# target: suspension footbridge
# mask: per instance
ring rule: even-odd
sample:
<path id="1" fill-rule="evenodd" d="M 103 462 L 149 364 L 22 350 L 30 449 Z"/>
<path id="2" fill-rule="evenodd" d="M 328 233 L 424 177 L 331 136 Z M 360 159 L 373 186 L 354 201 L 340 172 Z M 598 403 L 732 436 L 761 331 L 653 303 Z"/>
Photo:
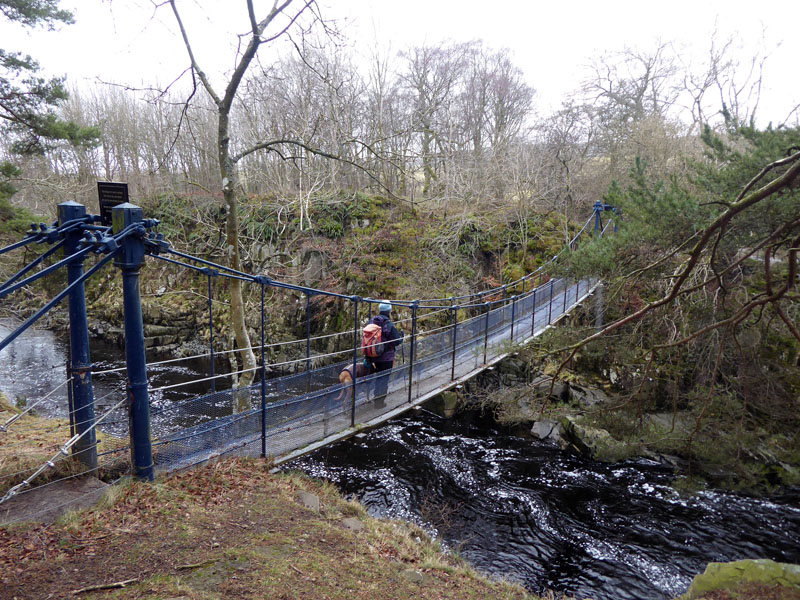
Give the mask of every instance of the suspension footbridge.
<path id="1" fill-rule="evenodd" d="M 0 504 L 33 488 L 37 479 L 69 455 L 80 465 L 71 475 L 101 471 L 130 472 L 143 480 L 227 454 L 269 457 L 278 464 L 392 418 L 465 381 L 503 359 L 517 345 L 528 343 L 591 295 L 598 281 L 551 278 L 543 268 L 502 286 L 456 297 L 391 301 L 398 326 L 406 332 L 388 381 L 379 386 L 376 373 L 342 385 L 337 378 L 344 367 L 360 362 L 361 328 L 372 315 L 376 300 L 282 282 L 266 276 L 242 272 L 174 249 L 156 230 L 159 221 L 144 218 L 142 209 L 127 202 L 113 207 L 109 215 L 90 215 L 82 204 L 66 202 L 59 205 L 58 219 L 50 225 L 34 224 L 24 239 L 0 250 L 0 255 L 33 243 L 49 245 L 49 249 L 0 285 L 0 300 L 61 268 L 67 271 L 67 286 L 0 342 L 0 365 L 3 349 L 66 297 L 69 303 L 70 357 L 67 380 L 60 387 L 68 390 L 71 437 L 43 464 L 0 478 Z M 147 369 L 186 358 L 147 364 L 138 274 L 144 260 L 157 260 L 203 274 L 208 278 L 209 328 L 209 374 L 185 383 L 151 388 Z M 223 388 L 222 381 L 247 372 L 216 374 L 213 333 L 212 282 L 218 278 L 236 279 L 260 291 L 260 342 L 252 348 L 261 362 L 251 370 L 256 382 L 248 386 Z M 122 272 L 126 366 L 106 371 L 93 369 L 90 354 L 84 282 L 112 261 Z M 264 325 L 269 312 L 264 293 L 271 288 L 293 291 L 306 297 L 306 337 L 267 345 Z M 316 337 L 336 339 L 336 351 L 312 356 L 308 303 L 315 296 L 327 296 L 351 305 L 353 329 Z M 597 202 L 592 216 L 561 252 L 576 248 L 585 236 L 602 235 L 614 221 L 602 222 L 603 213 L 614 207 Z M 93 381 L 116 371 L 125 374 L 126 389 L 95 400 Z M 154 407 L 151 403 L 152 396 L 184 385 L 201 386 L 205 392 Z M 304 345 L 305 356 L 273 364 L 265 359 L 270 348 Z M 20 414 L 0 424 L 0 438 L 13 427 Z M 268 378 L 269 369 L 295 370 L 293 374 Z M 84 270 L 84 263 L 90 255 L 98 256 L 90 268 Z M 98 445 L 97 431 L 111 432 Z M 34 409 L 46 396 L 29 404 L 25 412 Z M 43 267 L 59 251 L 64 257 Z"/>

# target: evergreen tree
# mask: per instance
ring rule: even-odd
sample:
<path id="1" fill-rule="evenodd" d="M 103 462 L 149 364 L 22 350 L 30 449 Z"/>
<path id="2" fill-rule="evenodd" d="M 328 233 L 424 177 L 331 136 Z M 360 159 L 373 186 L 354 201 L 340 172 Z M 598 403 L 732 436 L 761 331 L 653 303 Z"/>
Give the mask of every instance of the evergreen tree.
<path id="1" fill-rule="evenodd" d="M 14 153 L 43 153 L 48 146 L 59 141 L 66 141 L 72 144 L 94 144 L 100 133 L 96 127 L 81 127 L 76 124 L 59 119 L 53 110 L 66 96 L 63 78 L 44 78 L 39 75 L 40 65 L 30 56 L 18 51 L 10 51 L 0 48 L 0 131 L 13 140 L 11 148 Z M 0 13 L 6 19 L 26 27 L 44 27 L 51 30 L 61 23 L 73 23 L 72 13 L 58 8 L 58 0 L 0 0 Z"/>
<path id="2" fill-rule="evenodd" d="M 769 466 L 771 483 L 797 483 L 798 471 L 780 465 L 795 464 L 800 453 L 797 406 L 800 389 L 800 298 L 797 291 L 800 246 L 800 128 L 757 129 L 732 122 L 722 134 L 707 129 L 702 137 L 706 153 L 702 161 L 687 160 L 688 178 L 665 181 L 649 174 L 644 162 L 637 160 L 627 181 L 612 185 L 603 200 L 622 209 L 624 217 L 619 233 L 585 245 L 573 254 L 568 268 L 577 276 L 601 276 L 606 286 L 608 325 L 601 331 L 574 330 L 565 334 L 564 353 L 557 360 L 562 369 L 575 356 L 598 368 L 613 370 L 631 398 L 605 425 L 621 435 L 644 436 L 651 425 L 645 413 L 681 412 L 688 425 L 659 434 L 657 443 L 690 459 L 698 456 L 717 476 L 745 479 Z M 761 444 L 770 447 L 756 465 L 739 462 L 749 460 L 746 450 Z"/>

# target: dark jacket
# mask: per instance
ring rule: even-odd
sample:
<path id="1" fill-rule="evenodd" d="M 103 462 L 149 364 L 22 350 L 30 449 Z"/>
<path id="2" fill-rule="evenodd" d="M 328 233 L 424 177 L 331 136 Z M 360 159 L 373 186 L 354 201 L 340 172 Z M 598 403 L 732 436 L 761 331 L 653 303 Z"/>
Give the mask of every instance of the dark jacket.
<path id="1" fill-rule="evenodd" d="M 382 328 L 381 337 L 384 344 L 384 351 L 381 356 L 371 360 L 377 363 L 392 363 L 395 358 L 395 348 L 402 343 L 403 335 L 396 328 L 389 317 L 382 314 L 378 314 L 371 319 L 369 323 L 379 325 Z"/>

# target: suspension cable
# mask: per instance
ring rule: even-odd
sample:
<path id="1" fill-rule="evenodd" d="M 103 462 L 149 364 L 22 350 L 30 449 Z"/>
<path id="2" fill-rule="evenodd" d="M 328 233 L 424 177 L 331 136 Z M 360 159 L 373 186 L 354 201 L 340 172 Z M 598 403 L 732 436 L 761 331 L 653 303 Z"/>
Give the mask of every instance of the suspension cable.
<path id="1" fill-rule="evenodd" d="M 53 457 L 44 463 L 31 475 L 20 483 L 12 487 L 0 500 L 0 505 L 16 495 L 23 489 L 30 487 L 32 481 L 42 473 L 47 470 L 55 467 L 55 462 L 58 457 L 62 455 L 67 456 L 70 449 L 73 446 L 89 432 L 93 430 L 109 415 L 127 401 L 127 397 L 125 397 L 113 407 L 96 420 L 94 426 L 89 428 L 83 432 L 75 435 L 67 441 Z"/>
<path id="2" fill-rule="evenodd" d="M 0 287 L 0 291 L 3 290 L 12 284 L 17 280 L 60 249 L 65 244 L 66 240 L 61 240 L 23 268 L 3 283 Z"/>
<path id="3" fill-rule="evenodd" d="M 0 255 L 31 243 L 38 240 L 38 235 L 28 233 L 28 237 L 24 238 L 20 241 L 12 244 L 6 247 L 0 248 Z"/>
<path id="4" fill-rule="evenodd" d="M 0 432 L 8 432 L 8 428 L 16 421 L 29 412 L 39 404 L 48 398 L 57 391 L 67 384 L 68 384 L 74 379 L 71 377 L 60 384 L 45 395 L 19 413 L 14 415 L 3 424 L 0 427 Z"/>
<path id="5" fill-rule="evenodd" d="M 24 323 L 0 342 L 0 351 L 4 348 L 29 327 L 71 292 L 73 288 L 83 284 L 85 280 L 90 277 L 114 258 L 120 252 L 119 248 L 110 253 L 98 262 L 91 268 L 65 288 L 33 315 L 27 319 Z"/>

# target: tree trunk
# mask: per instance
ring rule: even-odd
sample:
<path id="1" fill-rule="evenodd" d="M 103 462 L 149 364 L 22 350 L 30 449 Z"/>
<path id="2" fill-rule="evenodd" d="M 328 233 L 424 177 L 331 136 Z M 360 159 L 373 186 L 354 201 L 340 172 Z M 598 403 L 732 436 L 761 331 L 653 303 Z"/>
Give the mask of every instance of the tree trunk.
<path id="1" fill-rule="evenodd" d="M 239 230 L 236 191 L 236 165 L 230 158 L 228 148 L 228 130 L 229 118 L 227 113 L 221 110 L 219 114 L 218 143 L 223 196 L 227 208 L 226 223 L 226 252 L 231 268 L 240 271 L 241 267 L 238 234 Z M 242 281 L 238 279 L 230 279 L 231 305 L 231 321 L 244 372 L 240 376 L 238 382 L 239 387 L 246 388 L 251 384 L 255 375 L 256 361 L 246 327 L 245 312 L 246 307 L 243 298 Z M 237 400 L 234 405 L 238 408 L 250 408 L 244 406 L 244 402 Z"/>

